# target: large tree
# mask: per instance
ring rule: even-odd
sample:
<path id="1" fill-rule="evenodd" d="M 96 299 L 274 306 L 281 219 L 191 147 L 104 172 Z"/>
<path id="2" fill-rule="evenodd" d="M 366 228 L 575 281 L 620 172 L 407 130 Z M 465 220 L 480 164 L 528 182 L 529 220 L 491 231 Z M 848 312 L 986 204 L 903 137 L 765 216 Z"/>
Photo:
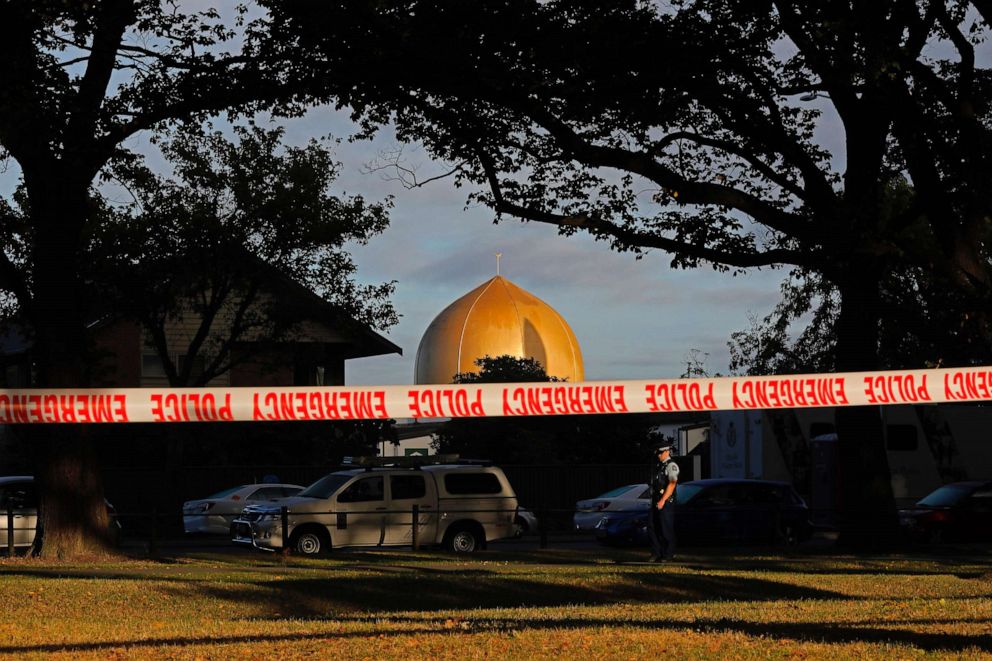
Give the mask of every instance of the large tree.
<path id="1" fill-rule="evenodd" d="M 838 293 L 834 367 L 847 372 L 879 367 L 880 287 L 885 279 L 916 267 L 960 288 L 974 301 L 988 301 L 989 270 L 985 247 L 989 226 L 989 74 L 975 59 L 974 48 L 987 34 L 987 3 L 898 0 L 868 0 L 855 2 L 686 0 L 669 4 L 523 0 L 465 3 L 454 0 L 372 0 L 358 2 L 266 2 L 274 17 L 275 52 L 311 52 L 306 81 L 320 90 L 322 71 L 336 74 L 323 80 L 369 129 L 394 120 L 401 138 L 423 141 L 434 155 L 451 163 L 459 182 L 478 186 L 474 195 L 500 214 L 555 225 L 564 235 L 585 230 L 620 250 L 664 249 L 678 267 L 708 263 L 719 269 L 788 265 L 820 274 Z M 838 412 L 845 498 L 844 538 L 853 541 L 882 539 L 896 527 L 886 456 L 877 411 L 847 407 Z M 904 213 L 887 213 L 887 187 L 908 175 L 916 190 Z M 823 106 L 837 122 L 843 142 L 833 154 L 815 139 Z"/>
<path id="2" fill-rule="evenodd" d="M 881 280 L 879 288 L 879 366 L 883 368 L 977 364 L 988 364 L 992 359 L 992 346 L 989 342 L 987 317 L 979 289 L 950 280 L 919 266 L 909 266 L 904 269 L 894 269 Z M 840 301 L 836 286 L 821 273 L 795 268 L 781 286 L 782 299 L 764 318 L 752 317 L 750 327 L 732 334 L 730 344 L 731 372 L 743 374 L 786 374 L 827 372 L 835 370 L 837 325 Z M 914 189 L 902 180 L 890 186 L 885 212 L 893 216 L 907 213 L 916 198 Z"/>
<path id="3" fill-rule="evenodd" d="M 95 177 L 110 160 L 119 156 L 132 136 L 165 122 L 195 118 L 227 109 L 249 110 L 291 93 L 284 80 L 266 71 L 252 51 L 258 23 L 224 22 L 215 11 L 193 12 L 152 0 L 97 0 L 88 4 L 47 0 L 13 0 L 0 6 L 0 149 L 19 166 L 26 198 L 26 233 L 31 239 L 22 263 L 0 255 L 0 286 L 17 298 L 19 308 L 33 332 L 37 386 L 76 388 L 87 385 L 85 317 L 90 305 L 82 275 L 84 250 L 99 204 L 93 188 Z M 37 429 L 35 444 L 40 448 L 39 467 L 46 555 L 69 557 L 103 549 L 100 531 L 107 530 L 102 491 L 84 428 Z"/>

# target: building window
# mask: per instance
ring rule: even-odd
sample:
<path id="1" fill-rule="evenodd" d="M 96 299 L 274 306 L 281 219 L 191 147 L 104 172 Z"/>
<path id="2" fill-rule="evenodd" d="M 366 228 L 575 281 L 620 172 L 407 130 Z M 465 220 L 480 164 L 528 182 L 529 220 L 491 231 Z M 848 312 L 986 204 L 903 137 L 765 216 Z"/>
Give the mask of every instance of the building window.
<path id="1" fill-rule="evenodd" d="M 166 372 L 163 363 L 157 354 L 142 354 L 142 377 L 149 378 L 167 378 Z"/>

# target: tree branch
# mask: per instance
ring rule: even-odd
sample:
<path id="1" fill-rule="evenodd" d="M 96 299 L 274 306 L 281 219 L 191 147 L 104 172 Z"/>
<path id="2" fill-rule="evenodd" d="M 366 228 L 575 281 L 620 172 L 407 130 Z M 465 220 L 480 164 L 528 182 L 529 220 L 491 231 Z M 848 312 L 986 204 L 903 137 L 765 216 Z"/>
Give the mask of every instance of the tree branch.
<path id="1" fill-rule="evenodd" d="M 758 222 L 789 236 L 808 241 L 820 240 L 813 228 L 798 217 L 781 210 L 750 194 L 732 187 L 713 183 L 688 180 L 660 163 L 645 152 L 634 152 L 618 148 L 590 144 L 584 140 L 566 124 L 547 112 L 534 108 L 531 113 L 533 119 L 557 139 L 564 149 L 588 165 L 614 168 L 640 175 L 664 188 L 677 191 L 681 204 L 714 204 L 734 208 L 748 215 Z"/>
<path id="2" fill-rule="evenodd" d="M 661 249 L 673 254 L 682 254 L 717 264 L 738 267 L 752 267 L 785 264 L 812 267 L 814 259 L 810 254 L 787 249 L 773 249 L 762 252 L 737 254 L 687 243 L 654 234 L 633 231 L 610 222 L 584 215 L 562 215 L 528 207 L 511 202 L 504 197 L 495 166 L 487 155 L 478 152 L 478 157 L 482 165 L 493 196 L 494 210 L 498 213 L 511 215 L 519 218 L 558 226 L 585 230 L 591 233 L 610 236 L 630 246 Z"/>
<path id="3" fill-rule="evenodd" d="M 67 153 L 94 142 L 98 114 L 103 103 L 110 80 L 115 68 L 118 50 L 126 27 L 135 20 L 133 0 L 107 0 L 100 5 L 101 10 L 97 18 L 90 55 L 87 66 L 72 104 L 73 108 L 66 125 L 65 138 Z M 92 173 L 86 172 L 83 176 L 90 177 Z"/>

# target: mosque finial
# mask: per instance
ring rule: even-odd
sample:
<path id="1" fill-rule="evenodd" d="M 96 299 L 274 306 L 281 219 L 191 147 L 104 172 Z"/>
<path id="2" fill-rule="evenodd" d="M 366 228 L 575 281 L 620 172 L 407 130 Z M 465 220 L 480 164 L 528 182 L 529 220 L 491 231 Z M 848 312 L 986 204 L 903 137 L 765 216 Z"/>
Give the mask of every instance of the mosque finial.
<path id="1" fill-rule="evenodd" d="M 502 253 L 501 252 L 497 252 L 495 253 L 496 259 L 496 275 L 499 276 L 500 274 L 500 258 L 502 257 Z"/>

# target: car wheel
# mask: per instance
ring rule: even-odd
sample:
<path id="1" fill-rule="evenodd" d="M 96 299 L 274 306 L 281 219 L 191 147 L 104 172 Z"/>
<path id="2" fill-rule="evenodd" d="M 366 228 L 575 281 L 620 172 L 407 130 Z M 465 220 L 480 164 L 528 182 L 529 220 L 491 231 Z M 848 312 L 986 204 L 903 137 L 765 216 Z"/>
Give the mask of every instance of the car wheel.
<path id="1" fill-rule="evenodd" d="M 444 547 L 448 550 L 455 553 L 472 553 L 480 549 L 484 541 L 479 531 L 472 526 L 459 526 L 459 527 L 449 530 L 445 537 Z"/>
<path id="2" fill-rule="evenodd" d="M 514 520 L 513 537 L 518 539 L 529 533 L 529 527 L 526 521 L 521 517 L 517 516 Z"/>
<path id="3" fill-rule="evenodd" d="M 291 546 L 295 553 L 302 555 L 311 556 L 319 555 L 330 550 L 330 542 L 329 535 L 322 529 L 313 527 L 310 527 L 293 532 L 290 542 Z"/>

